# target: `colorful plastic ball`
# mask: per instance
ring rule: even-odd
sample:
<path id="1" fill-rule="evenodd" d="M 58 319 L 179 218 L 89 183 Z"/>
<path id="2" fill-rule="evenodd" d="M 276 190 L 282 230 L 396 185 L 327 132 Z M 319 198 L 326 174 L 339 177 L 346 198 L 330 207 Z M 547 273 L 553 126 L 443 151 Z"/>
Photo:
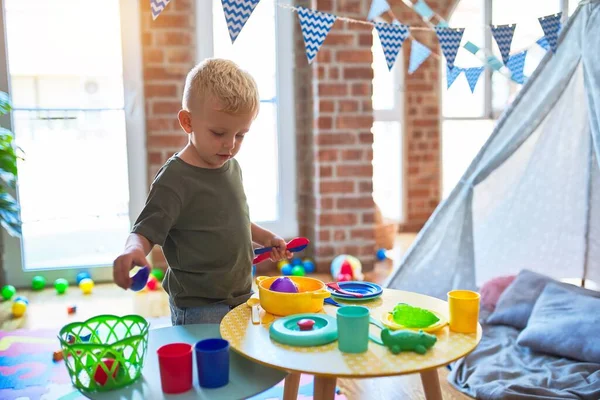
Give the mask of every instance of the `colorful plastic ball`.
<path id="1" fill-rule="evenodd" d="M 42 290 L 45 286 L 46 285 L 46 281 L 45 277 L 38 275 L 37 275 L 33 277 L 32 282 L 32 289 L 36 291 Z"/>
<path id="2" fill-rule="evenodd" d="M 336 256 L 331 263 L 330 273 L 334 279 L 338 280 L 337 276 L 341 273 L 342 266 L 346 263 L 350 265 L 352 271 L 353 279 L 356 280 L 363 280 L 364 276 L 362 273 L 362 265 L 359 259 L 353 256 L 345 254 Z"/>
<path id="3" fill-rule="evenodd" d="M 298 288 L 295 282 L 290 279 L 291 278 L 285 277 L 279 277 L 270 285 L 269 290 L 286 293 L 298 293 Z"/>
<path id="4" fill-rule="evenodd" d="M 76 277 L 76 281 L 78 285 L 80 284 L 82 280 L 87 279 L 91 279 L 91 275 L 86 271 L 81 271 L 83 272 L 78 273 Z"/>
<path id="5" fill-rule="evenodd" d="M 281 270 L 281 272 L 282 274 L 287 276 L 292 275 L 293 268 L 290 264 L 286 264 Z"/>
<path id="6" fill-rule="evenodd" d="M 100 361 L 105 364 L 104 368 L 100 363 L 96 368 L 94 375 L 94 379 L 99 385 L 104 386 L 108 380 L 108 376 L 106 370 L 110 372 L 112 369 L 112 375 L 113 379 L 116 378 L 117 372 L 119 368 L 118 361 L 110 358 L 104 358 Z M 116 364 L 113 370 L 113 365 Z"/>
<path id="7" fill-rule="evenodd" d="M 303 266 L 306 273 L 312 273 L 314 272 L 316 268 L 314 262 L 311 260 L 306 260 L 303 262 Z"/>
<path id="8" fill-rule="evenodd" d="M 79 286 L 79 287 L 83 293 L 84 294 L 91 294 L 93 289 L 95 285 L 93 280 L 89 278 L 85 278 L 80 281 Z"/>
<path id="9" fill-rule="evenodd" d="M 9 300 L 14 296 L 16 292 L 16 288 L 14 286 L 10 285 L 7 285 L 3 287 L 1 293 L 3 299 L 5 300 Z"/>
<path id="10" fill-rule="evenodd" d="M 340 282 L 348 281 L 352 281 L 352 276 L 348 274 L 339 274 L 337 278 L 337 281 Z"/>
<path id="11" fill-rule="evenodd" d="M 162 282 L 162 281 L 164 277 L 164 272 L 162 269 L 158 268 L 152 268 L 151 273 L 151 275 L 155 277 L 157 281 Z"/>
<path id="12" fill-rule="evenodd" d="M 24 315 L 27 309 L 27 305 L 25 302 L 19 301 L 15 301 L 12 306 L 12 313 L 14 317 L 20 317 Z"/>
<path id="13" fill-rule="evenodd" d="M 284 266 L 289 265 L 290 265 L 289 261 L 285 259 L 278 261 L 277 266 L 279 270 L 282 270 Z"/>
<path id="14" fill-rule="evenodd" d="M 19 301 L 23 302 L 27 305 L 29 305 L 29 303 L 28 299 L 24 296 L 19 296 L 17 297 L 16 297 L 14 301 L 16 302 Z"/>
<path id="15" fill-rule="evenodd" d="M 150 291 L 154 291 L 157 290 L 159 283 L 156 277 L 152 275 L 149 276 L 146 286 Z"/>
<path id="16" fill-rule="evenodd" d="M 303 267 L 301 266 L 294 266 L 291 271 L 292 275 L 297 276 L 303 276 L 305 275 L 305 271 Z"/>
<path id="17" fill-rule="evenodd" d="M 382 261 L 386 259 L 387 258 L 385 249 L 382 248 L 377 251 L 376 256 L 379 261 Z"/>
<path id="18" fill-rule="evenodd" d="M 301 266 L 302 264 L 302 260 L 299 258 L 293 258 L 291 261 L 292 266 Z"/>
<path id="19" fill-rule="evenodd" d="M 55 290 L 56 290 L 58 294 L 64 294 L 66 291 L 69 285 L 67 280 L 63 278 L 59 278 L 55 280 L 54 284 Z"/>

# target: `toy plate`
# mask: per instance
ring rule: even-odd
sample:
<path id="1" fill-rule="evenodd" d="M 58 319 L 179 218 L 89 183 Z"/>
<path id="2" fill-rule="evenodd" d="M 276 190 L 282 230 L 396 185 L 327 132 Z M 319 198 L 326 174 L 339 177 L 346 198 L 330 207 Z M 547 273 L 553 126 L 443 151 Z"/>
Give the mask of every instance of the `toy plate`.
<path id="1" fill-rule="evenodd" d="M 284 344 L 303 347 L 324 345 L 337 340 L 337 322 L 335 318 L 326 314 L 308 313 L 304 314 L 297 314 L 281 318 L 272 323 L 269 329 L 270 337 L 275 341 Z M 297 324 L 302 319 L 311 319 L 315 322 L 312 330 L 306 331 L 301 331 Z"/>
<path id="2" fill-rule="evenodd" d="M 402 325 L 398 324 L 394 321 L 392 313 L 386 311 L 381 317 L 381 322 L 387 327 L 393 330 L 402 330 L 404 329 L 416 331 L 422 330 L 424 332 L 430 333 L 435 332 L 445 327 L 448 323 L 447 319 L 442 315 L 434 311 L 430 311 L 434 314 L 439 318 L 439 321 L 434 324 L 427 327 L 421 328 L 409 328 Z"/>
<path id="3" fill-rule="evenodd" d="M 339 287 L 345 291 L 362 294 L 362 297 L 357 297 L 337 292 L 334 288 L 327 287 L 327 289 L 331 294 L 334 297 L 348 301 L 361 301 L 372 300 L 381 296 L 384 290 L 379 285 L 370 282 L 354 281 L 345 281 L 343 282 L 338 282 Z"/>

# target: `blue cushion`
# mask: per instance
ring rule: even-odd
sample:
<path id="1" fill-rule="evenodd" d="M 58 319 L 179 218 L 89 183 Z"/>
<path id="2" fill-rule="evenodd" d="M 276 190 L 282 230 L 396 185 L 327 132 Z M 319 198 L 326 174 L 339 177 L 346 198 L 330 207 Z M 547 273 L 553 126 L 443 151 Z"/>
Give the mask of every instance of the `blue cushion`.
<path id="1" fill-rule="evenodd" d="M 528 347 L 534 351 L 586 362 L 600 363 L 600 297 L 600 292 L 586 290 L 587 294 L 583 292 L 575 292 L 554 283 L 549 283 L 542 292 L 533 309 L 526 328 L 518 335 L 517 344 Z"/>
<path id="2" fill-rule="evenodd" d="M 555 280 L 548 276 L 544 275 L 528 270 L 522 270 L 515 279 L 505 290 L 499 298 L 493 313 L 487 318 L 486 323 L 493 325 L 506 325 L 514 327 L 521 330 L 525 328 L 533 308 L 538 298 L 548 283 L 554 283 L 569 290 L 577 292 L 585 292 L 590 290 L 581 288 L 577 286 Z"/>

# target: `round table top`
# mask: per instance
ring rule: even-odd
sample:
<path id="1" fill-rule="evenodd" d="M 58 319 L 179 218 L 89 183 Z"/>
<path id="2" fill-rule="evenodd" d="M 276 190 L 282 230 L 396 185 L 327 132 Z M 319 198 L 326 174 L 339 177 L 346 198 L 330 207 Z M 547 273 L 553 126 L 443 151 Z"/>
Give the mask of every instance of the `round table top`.
<path id="1" fill-rule="evenodd" d="M 85 393 L 85 395 L 93 399 L 169 399 L 208 399 L 212 400 L 223 399 L 229 400 L 247 398 L 260 393 L 272 387 L 281 381 L 287 376 L 285 372 L 260 365 L 232 351 L 230 355 L 230 382 L 225 386 L 215 389 L 207 389 L 199 387 L 195 359 L 193 363 L 193 386 L 191 390 L 182 394 L 172 395 L 163 394 L 161 387 L 157 353 L 157 349 L 163 345 L 176 342 L 181 342 L 193 344 L 202 339 L 220 337 L 219 324 L 199 324 L 195 325 L 176 326 L 154 329 L 149 331 L 148 346 L 142 376 L 133 384 L 121 389 L 107 392 Z"/>
<path id="2" fill-rule="evenodd" d="M 269 335 L 270 323 L 253 325 L 251 321 L 251 308 L 244 304 L 233 309 L 222 320 L 220 331 L 223 338 L 227 339 L 234 350 L 259 363 L 292 372 L 298 372 L 322 376 L 357 378 L 400 375 L 420 372 L 446 365 L 470 353 L 478 344 L 481 339 L 482 330 L 478 323 L 477 333 L 467 334 L 451 332 L 447 326 L 434 333 L 438 339 L 435 345 L 423 355 L 412 352 L 405 352 L 395 355 L 387 348 L 370 341 L 367 352 L 359 354 L 342 353 L 338 349 L 338 341 L 325 345 L 313 347 L 297 347 L 281 344 L 272 340 Z M 396 304 L 402 302 L 435 311 L 448 318 L 448 304 L 443 300 L 415 293 L 390 289 L 384 289 L 382 296 L 377 299 L 365 302 L 335 300 L 344 305 L 362 305 L 369 308 L 372 317 L 378 321 L 385 312 L 392 311 Z M 325 304 L 323 312 L 336 317 L 337 306 Z M 380 337 L 380 329 L 371 324 L 369 331 L 377 337 Z"/>

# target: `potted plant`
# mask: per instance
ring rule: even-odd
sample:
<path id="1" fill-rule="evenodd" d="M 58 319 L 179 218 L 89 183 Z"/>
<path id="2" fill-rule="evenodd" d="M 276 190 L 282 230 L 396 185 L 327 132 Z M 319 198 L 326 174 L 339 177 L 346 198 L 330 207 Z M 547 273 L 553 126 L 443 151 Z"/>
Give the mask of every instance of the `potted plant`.
<path id="1" fill-rule="evenodd" d="M 12 194 L 16 188 L 17 166 L 17 161 L 19 157 L 17 154 L 18 149 L 14 144 L 14 136 L 12 132 L 4 127 L 0 127 L 0 225 L 12 236 L 21 237 L 21 227 L 20 210 L 18 202 Z M 9 97 L 5 92 L 0 92 L 0 115 L 7 115 L 11 110 L 11 106 Z M 0 262 L 0 284 L 4 284 L 4 271 Z M 2 237 L 0 234 L 0 257 L 4 252 L 4 247 L 2 243 Z"/>

